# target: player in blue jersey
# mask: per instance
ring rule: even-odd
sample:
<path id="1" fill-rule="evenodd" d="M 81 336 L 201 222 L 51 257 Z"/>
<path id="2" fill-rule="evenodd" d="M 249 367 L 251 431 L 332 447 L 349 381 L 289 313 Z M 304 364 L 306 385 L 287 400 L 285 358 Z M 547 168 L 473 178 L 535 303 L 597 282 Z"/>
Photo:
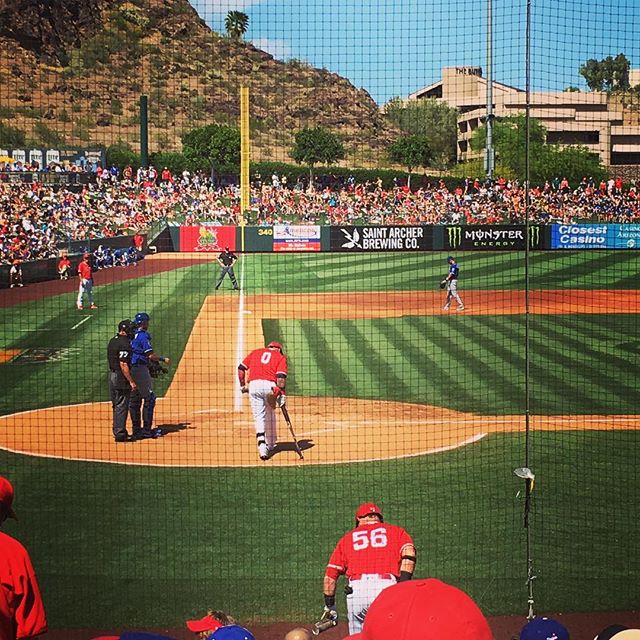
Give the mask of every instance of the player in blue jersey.
<path id="1" fill-rule="evenodd" d="M 459 274 L 459 267 L 454 256 L 448 256 L 447 261 L 449 265 L 448 273 L 446 277 L 443 281 L 447 290 L 447 296 L 445 304 L 443 308 L 447 312 L 450 308 L 451 304 L 451 300 L 455 298 L 457 305 L 457 311 L 463 311 L 465 308 L 457 290 L 457 286 Z"/>
<path id="2" fill-rule="evenodd" d="M 134 317 L 135 334 L 131 344 L 131 375 L 138 388 L 133 389 L 130 397 L 129 408 L 132 423 L 133 439 L 156 438 L 163 434 L 160 429 L 153 429 L 153 419 L 156 397 L 153 388 L 152 378 L 149 368 L 149 363 L 170 363 L 169 357 L 155 355 L 151 341 L 151 337 L 148 331 L 150 316 L 144 312 L 140 312 Z M 144 400 L 144 409 L 141 407 Z"/>

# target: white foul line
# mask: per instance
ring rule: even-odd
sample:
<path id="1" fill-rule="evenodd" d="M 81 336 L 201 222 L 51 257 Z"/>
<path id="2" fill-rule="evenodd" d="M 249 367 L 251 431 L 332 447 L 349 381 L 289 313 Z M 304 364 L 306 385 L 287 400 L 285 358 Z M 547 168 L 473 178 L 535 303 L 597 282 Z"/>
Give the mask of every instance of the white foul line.
<path id="1" fill-rule="evenodd" d="M 244 264 L 241 265 L 240 287 L 238 309 L 238 320 L 236 342 L 236 363 L 240 363 L 244 355 L 244 335 L 245 315 L 244 311 L 245 305 L 245 273 Z M 236 378 L 233 382 L 234 388 L 234 412 L 242 412 L 242 395 L 240 387 Z"/>
<path id="2" fill-rule="evenodd" d="M 91 316 L 85 316 L 82 320 L 75 324 L 71 329 L 71 330 L 75 330 L 77 328 L 89 319 L 90 319 Z"/>

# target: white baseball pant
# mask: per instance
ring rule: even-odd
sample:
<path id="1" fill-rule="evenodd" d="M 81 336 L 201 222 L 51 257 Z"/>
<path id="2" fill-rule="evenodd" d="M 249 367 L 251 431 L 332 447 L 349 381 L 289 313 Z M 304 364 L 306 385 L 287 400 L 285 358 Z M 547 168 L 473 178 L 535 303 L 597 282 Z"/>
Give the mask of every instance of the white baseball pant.
<path id="1" fill-rule="evenodd" d="M 268 394 L 272 392 L 272 388 L 277 385 L 274 381 L 256 379 L 249 382 L 249 393 L 250 403 L 254 419 L 254 423 L 261 456 L 267 452 L 262 448 L 265 446 L 269 449 L 275 447 L 277 440 L 277 431 L 275 410 L 268 404 L 267 399 Z"/>
<path id="2" fill-rule="evenodd" d="M 356 580 L 350 580 L 349 585 L 354 592 L 346 596 L 349 633 L 351 635 L 362 632 L 365 617 L 369 607 L 382 590 L 397 583 L 394 576 L 388 575 L 384 576 L 379 574 L 363 574 Z"/>
<path id="3" fill-rule="evenodd" d="M 452 298 L 456 298 L 455 299 L 459 307 L 464 306 L 462 301 L 457 291 L 457 279 L 453 279 L 447 282 L 447 288 L 448 292 L 446 302 L 446 306 L 450 305 Z"/>
<path id="4" fill-rule="evenodd" d="M 92 290 L 93 288 L 93 281 L 90 279 L 81 279 L 79 286 L 77 300 L 77 306 L 80 307 L 83 305 L 83 297 L 86 293 L 89 304 L 91 305 L 94 303 Z"/>

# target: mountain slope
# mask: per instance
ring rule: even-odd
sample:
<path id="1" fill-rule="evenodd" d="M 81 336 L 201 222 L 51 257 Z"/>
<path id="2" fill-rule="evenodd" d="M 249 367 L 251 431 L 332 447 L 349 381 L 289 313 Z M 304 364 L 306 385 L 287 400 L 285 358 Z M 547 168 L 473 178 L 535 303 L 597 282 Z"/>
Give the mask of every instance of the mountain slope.
<path id="1" fill-rule="evenodd" d="M 139 140 L 138 103 L 142 93 L 149 97 L 150 151 L 180 149 L 180 135 L 191 128 L 211 122 L 238 125 L 240 84 L 249 85 L 253 156 L 257 159 L 286 160 L 295 131 L 306 126 L 322 126 L 340 135 L 348 151 L 348 164 L 370 166 L 396 134 L 368 93 L 338 75 L 296 61 L 282 62 L 244 42 L 235 42 L 212 31 L 186 0 L 82 0 L 0 0 L 0 46 L 11 54 L 0 58 L 0 121 L 25 131 L 28 138 L 43 144 L 89 145 L 93 143 L 110 144 L 121 138 L 137 147 Z"/>

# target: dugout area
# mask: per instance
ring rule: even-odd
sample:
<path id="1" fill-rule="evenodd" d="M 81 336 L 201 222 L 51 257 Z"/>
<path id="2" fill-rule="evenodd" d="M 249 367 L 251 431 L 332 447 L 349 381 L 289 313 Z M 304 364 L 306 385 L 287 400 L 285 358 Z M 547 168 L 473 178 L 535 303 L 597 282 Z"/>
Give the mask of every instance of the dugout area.
<path id="1" fill-rule="evenodd" d="M 95 291 L 99 309 L 82 314 L 74 308 L 73 283 L 54 283 L 46 290 L 6 291 L 0 311 L 5 362 L 0 365 L 3 393 L 0 423 L 0 464 L 15 480 L 20 521 L 7 528 L 25 542 L 34 558 L 54 629 L 117 629 L 123 627 L 177 629 L 210 601 L 254 625 L 309 621 L 315 612 L 324 564 L 337 537 L 350 527 L 356 504 L 375 497 L 389 521 L 403 525 L 415 538 L 419 553 L 418 576 L 437 576 L 466 588 L 488 615 L 522 614 L 527 589 L 522 483 L 512 472 L 527 460 L 537 476 L 530 516 L 537 610 L 548 612 L 623 611 L 634 609 L 637 568 L 632 551 L 638 544 L 634 503 L 637 432 L 637 258 L 635 252 L 530 252 L 528 292 L 522 252 L 460 252 L 462 313 L 444 312 L 438 283 L 446 269 L 446 253 L 242 255 L 236 268 L 242 292 L 233 292 L 228 282 L 215 293 L 216 264 L 200 255 L 152 256 L 130 270 L 97 273 Z M 160 440 L 116 446 L 110 439 L 104 349 L 118 321 L 143 309 L 150 314 L 153 342 L 174 361 L 167 376 L 157 380 L 158 422 L 168 433 Z M 305 449 L 305 462 L 298 461 L 282 424 L 283 450 L 265 464 L 258 459 L 247 403 L 236 406 L 235 367 L 239 354 L 274 338 L 284 343 L 290 366 L 288 393 L 292 420 Z M 142 608 L 132 605 L 140 592 L 158 594 Z M 286 584 L 288 594 L 274 601 L 268 594 Z"/>

